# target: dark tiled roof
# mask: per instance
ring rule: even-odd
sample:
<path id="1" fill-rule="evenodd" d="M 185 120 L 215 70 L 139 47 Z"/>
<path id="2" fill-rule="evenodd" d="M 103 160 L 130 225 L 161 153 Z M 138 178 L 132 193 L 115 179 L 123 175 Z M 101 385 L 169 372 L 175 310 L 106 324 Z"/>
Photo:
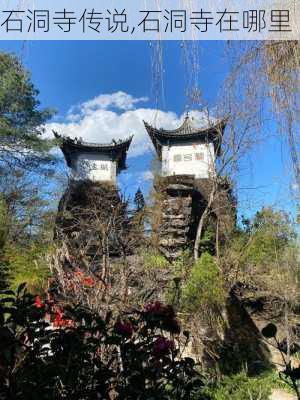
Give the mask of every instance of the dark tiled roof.
<path id="1" fill-rule="evenodd" d="M 126 169 L 126 156 L 132 140 L 133 135 L 124 140 L 120 140 L 116 141 L 114 140 L 110 143 L 96 143 L 86 142 L 81 139 L 66 137 L 60 135 L 56 132 L 53 131 L 54 135 L 57 139 L 61 140 L 60 146 L 69 167 L 71 167 L 72 162 L 72 158 L 76 157 L 79 153 L 83 152 L 92 153 L 101 153 L 110 155 L 117 161 L 118 165 L 118 170 Z"/>
<path id="2" fill-rule="evenodd" d="M 179 128 L 172 130 L 158 129 L 151 126 L 151 125 L 144 121 L 145 127 L 151 139 L 158 154 L 159 158 L 161 158 L 161 146 L 164 144 L 170 144 L 175 143 L 179 141 L 181 142 L 193 140 L 200 140 L 205 143 L 209 143 L 210 142 L 214 143 L 216 151 L 219 152 L 222 139 L 223 132 L 225 128 L 225 121 L 216 121 L 213 125 L 205 127 L 199 128 L 193 126 L 191 118 L 187 115 L 183 123 Z"/>

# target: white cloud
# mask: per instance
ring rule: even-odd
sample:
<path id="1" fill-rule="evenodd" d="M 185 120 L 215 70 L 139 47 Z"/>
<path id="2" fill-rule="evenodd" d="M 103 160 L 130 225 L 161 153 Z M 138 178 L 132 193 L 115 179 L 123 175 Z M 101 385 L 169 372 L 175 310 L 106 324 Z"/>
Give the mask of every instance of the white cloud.
<path id="1" fill-rule="evenodd" d="M 154 177 L 153 173 L 149 170 L 143 172 L 143 176 L 142 177 L 144 181 L 150 181 L 154 179 Z"/>
<path id="2" fill-rule="evenodd" d="M 93 114 L 96 110 L 103 110 L 114 109 L 123 111 L 130 110 L 134 109 L 136 104 L 149 101 L 150 100 L 146 97 L 135 98 L 131 95 L 121 91 L 110 94 L 102 94 L 97 96 L 92 99 L 82 103 L 76 106 L 71 107 L 69 111 L 66 119 L 72 122 L 79 120 L 81 116 Z"/>
<path id="3" fill-rule="evenodd" d="M 128 110 L 133 109 L 135 104 L 148 101 L 148 97 L 135 98 L 131 95 L 128 94 L 121 91 L 111 94 L 103 94 L 98 96 L 93 99 L 83 103 L 82 106 L 84 112 L 92 111 L 98 109 L 106 109 L 114 107 L 120 110 Z"/>
<path id="4" fill-rule="evenodd" d="M 148 100 L 145 97 L 135 98 L 130 95 L 123 92 L 118 92 L 111 94 L 103 94 L 91 100 L 85 102 L 71 109 L 64 123 L 56 122 L 50 123 L 46 125 L 46 137 L 53 137 L 52 130 L 56 131 L 62 135 L 72 137 L 80 137 L 89 142 L 108 143 L 113 139 L 117 140 L 126 138 L 133 134 L 134 136 L 129 152 L 128 157 L 134 157 L 144 154 L 153 147 L 143 124 L 143 120 L 159 128 L 173 129 L 178 127 L 182 123 L 184 116 L 179 117 L 173 112 L 166 112 L 149 108 L 133 108 L 140 103 Z M 195 125 L 203 125 L 203 113 L 193 110 L 190 114 L 194 121 Z"/>

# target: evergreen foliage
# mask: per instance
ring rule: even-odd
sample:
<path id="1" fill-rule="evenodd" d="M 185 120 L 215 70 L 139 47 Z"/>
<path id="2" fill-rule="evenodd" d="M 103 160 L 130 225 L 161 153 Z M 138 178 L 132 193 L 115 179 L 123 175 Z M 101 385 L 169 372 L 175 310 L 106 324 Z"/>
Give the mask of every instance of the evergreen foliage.
<path id="1" fill-rule="evenodd" d="M 285 279 L 285 284 L 298 281 L 300 274 L 299 251 L 299 247 L 297 235 L 295 228 L 288 215 L 280 211 L 273 210 L 272 208 L 263 208 L 259 213 L 258 211 L 252 221 L 243 218 L 243 229 L 239 230 L 227 245 L 223 252 L 223 259 L 224 269 L 231 267 L 229 274 L 234 271 L 239 278 L 243 280 L 253 279 L 257 281 L 261 280 L 262 285 L 267 285 L 275 282 L 273 278 L 274 274 Z M 280 285 L 281 280 L 277 280 Z"/>
<path id="2" fill-rule="evenodd" d="M 143 194 L 140 188 L 139 187 L 136 193 L 135 192 L 134 202 L 136 209 L 137 213 L 138 212 L 143 210 L 145 206 L 145 202 Z"/>
<path id="3" fill-rule="evenodd" d="M 8 163 L 16 163 L 20 166 L 29 166 L 39 167 L 42 161 L 51 161 L 48 151 L 52 145 L 51 141 L 44 140 L 40 137 L 44 130 L 43 126 L 49 118 L 53 115 L 53 111 L 46 109 L 42 110 L 39 108 L 40 104 L 37 98 L 38 92 L 30 80 L 30 76 L 16 57 L 5 53 L 0 53 L 0 154 L 1 152 L 0 161 Z"/>
<path id="4" fill-rule="evenodd" d="M 286 248 L 290 245 L 293 239 L 295 239 L 295 235 L 287 215 L 279 211 L 275 211 L 270 208 L 266 208 L 257 213 L 250 227 L 249 226 L 250 231 L 246 237 L 250 235 L 251 237 L 251 241 L 245 249 L 244 256 L 245 260 L 253 265 L 258 265 L 263 266 L 270 262 L 274 261 L 274 257 L 278 257 L 285 252 Z"/>
<path id="5" fill-rule="evenodd" d="M 30 173 L 26 173 L 26 171 L 17 169 L 18 170 L 11 170 L 9 175 L 0 175 L 0 191 L 1 195 L 0 210 L 0 246 L 1 284 L 3 288 L 9 286 L 15 288 L 22 282 L 26 281 L 33 292 L 40 291 L 45 285 L 49 269 L 46 265 L 46 258 L 52 247 L 54 215 L 56 214 L 55 203 L 53 208 L 46 199 L 45 194 L 39 192 L 37 177 L 32 178 Z"/>
<path id="6" fill-rule="evenodd" d="M 47 286 L 47 280 L 50 271 L 47 262 L 47 254 L 50 254 L 50 245 L 33 242 L 32 244 L 25 247 L 9 246 L 6 249 L 4 256 L 8 266 L 7 277 L 11 289 L 15 290 L 25 281 L 29 290 L 33 293 L 42 293 Z"/>
<path id="7" fill-rule="evenodd" d="M 0 269 L 1 288 L 11 284 L 15 288 L 18 283 L 25 280 L 29 282 L 32 289 L 40 288 L 45 276 L 45 267 L 41 266 L 40 257 L 49 243 L 49 232 L 52 226 L 49 217 L 51 213 L 45 194 L 41 196 L 39 184 L 39 172 L 52 173 L 51 167 L 55 159 L 48 152 L 53 145 L 53 141 L 43 139 L 44 125 L 54 113 L 49 109 L 41 109 L 38 97 L 39 93 L 31 81 L 30 75 L 15 56 L 0 52 Z"/>

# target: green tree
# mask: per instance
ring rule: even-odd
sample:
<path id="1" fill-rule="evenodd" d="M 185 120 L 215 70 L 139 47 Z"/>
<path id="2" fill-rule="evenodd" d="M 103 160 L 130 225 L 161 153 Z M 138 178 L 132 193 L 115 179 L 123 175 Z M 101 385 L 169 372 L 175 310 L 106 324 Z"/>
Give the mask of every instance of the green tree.
<path id="1" fill-rule="evenodd" d="M 39 291 L 45 285 L 49 270 L 46 264 L 46 257 L 52 246 L 53 228 L 56 212 L 56 203 L 54 194 L 52 189 L 51 197 L 48 197 L 37 176 L 22 169 L 23 170 L 14 170 L 7 174 L 0 174 L 0 247 L 1 283 L 2 287 L 9 286 L 13 288 L 17 287 L 19 283 L 26 281 L 32 291 Z"/>
<path id="2" fill-rule="evenodd" d="M 40 109 L 40 103 L 37 98 L 39 92 L 34 86 L 31 81 L 30 76 L 16 57 L 5 53 L 0 53 L 0 162 L 21 166 L 39 167 L 44 160 L 48 162 L 52 159 L 48 152 L 53 144 L 52 141 L 44 140 L 40 137 L 44 131 L 43 127 L 47 120 L 54 114 L 50 109 Z"/>
<path id="3" fill-rule="evenodd" d="M 275 211 L 271 208 L 263 208 L 262 211 L 256 213 L 248 234 L 246 239 L 250 239 L 244 253 L 245 260 L 253 265 L 263 265 L 273 263 L 276 258 L 279 262 L 287 247 L 291 245 L 296 236 L 289 219 L 288 215 L 280 211 Z"/>
<path id="4" fill-rule="evenodd" d="M 134 200 L 135 205 L 137 213 L 138 212 L 143 210 L 145 206 L 145 202 L 143 194 L 140 188 L 139 187 L 135 195 Z"/>
<path id="5" fill-rule="evenodd" d="M 233 269 L 238 270 L 242 273 L 253 273 L 255 268 L 256 274 L 274 271 L 274 267 L 283 267 L 288 263 L 297 265 L 297 237 L 295 229 L 288 215 L 281 211 L 274 210 L 269 206 L 256 213 L 252 220 L 243 219 L 243 226 L 236 234 L 233 240 L 229 243 L 227 248 L 224 253 L 224 264 L 230 265 Z"/>
<path id="6" fill-rule="evenodd" d="M 45 173 L 49 174 L 53 173 L 52 166 L 56 159 L 48 153 L 55 141 L 43 139 L 44 125 L 54 113 L 49 109 L 41 109 L 38 97 L 39 91 L 34 87 L 30 76 L 17 57 L 0 52 L 0 246 L 1 286 L 15 285 L 22 280 L 30 281 L 31 288 L 35 289 L 44 280 L 45 270 L 41 257 L 45 252 L 46 247 L 50 245 L 53 215 L 50 206 L 50 197 L 46 192 L 46 187 L 50 183 L 45 177 Z M 39 173 L 43 171 L 43 183 Z M 50 195 L 52 202 L 54 196 Z"/>

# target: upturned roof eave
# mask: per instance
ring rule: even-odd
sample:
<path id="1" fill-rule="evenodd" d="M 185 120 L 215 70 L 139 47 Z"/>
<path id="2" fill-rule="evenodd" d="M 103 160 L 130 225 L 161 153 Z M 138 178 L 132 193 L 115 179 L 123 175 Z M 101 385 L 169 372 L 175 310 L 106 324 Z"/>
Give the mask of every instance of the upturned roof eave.
<path id="1" fill-rule="evenodd" d="M 118 172 L 119 171 L 126 169 L 126 161 L 127 153 L 133 138 L 133 134 L 128 138 L 124 140 L 112 143 L 106 144 L 94 143 L 90 143 L 69 138 L 70 137 L 64 137 L 53 131 L 55 138 L 62 140 L 60 147 L 63 153 L 66 160 L 68 166 L 72 168 L 72 158 L 76 157 L 76 153 L 77 154 L 81 152 L 96 153 L 110 153 L 115 154 L 116 158 Z"/>
<path id="2" fill-rule="evenodd" d="M 161 128 L 159 129 L 152 126 L 145 121 L 143 121 L 146 129 L 149 135 L 158 137 L 163 138 L 200 138 L 201 136 L 214 135 L 222 136 L 224 130 L 226 126 L 226 121 L 224 120 L 217 121 L 214 125 L 202 128 L 193 128 L 187 124 L 186 120 L 179 128 L 172 130 L 168 130 Z"/>
<path id="3" fill-rule="evenodd" d="M 203 128 L 195 130 L 189 133 L 179 133 L 182 127 L 185 123 L 179 128 L 174 130 L 170 130 L 158 129 L 153 127 L 145 121 L 143 121 L 146 129 L 156 150 L 158 156 L 161 162 L 162 156 L 162 147 L 166 141 L 181 142 L 188 140 L 200 140 L 204 143 L 213 142 L 218 155 L 220 154 L 220 150 L 223 133 L 226 126 L 226 121 L 222 120 L 217 122 L 216 124 L 210 127 Z"/>

